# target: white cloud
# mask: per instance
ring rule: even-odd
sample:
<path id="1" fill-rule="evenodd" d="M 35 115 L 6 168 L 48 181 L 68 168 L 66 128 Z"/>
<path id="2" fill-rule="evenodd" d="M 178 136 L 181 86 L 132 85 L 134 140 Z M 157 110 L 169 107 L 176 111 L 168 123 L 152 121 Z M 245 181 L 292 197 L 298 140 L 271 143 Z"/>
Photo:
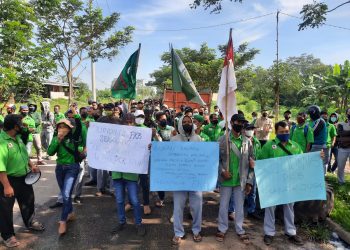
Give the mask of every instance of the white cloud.
<path id="1" fill-rule="evenodd" d="M 277 6 L 281 11 L 292 15 L 299 14 L 303 6 L 303 5 L 314 2 L 312 1 L 314 0 L 275 0 L 275 2 L 277 5 Z"/>
<path id="2" fill-rule="evenodd" d="M 267 9 L 262 5 L 259 3 L 253 3 L 252 5 L 254 9 L 254 11 L 258 12 L 259 14 L 263 14 L 267 13 Z"/>

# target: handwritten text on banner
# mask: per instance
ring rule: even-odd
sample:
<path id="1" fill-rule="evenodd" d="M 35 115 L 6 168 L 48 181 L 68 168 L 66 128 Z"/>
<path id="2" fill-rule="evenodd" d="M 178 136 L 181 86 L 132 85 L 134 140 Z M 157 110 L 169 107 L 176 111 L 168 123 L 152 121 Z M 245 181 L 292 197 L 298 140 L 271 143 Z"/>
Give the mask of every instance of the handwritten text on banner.
<path id="1" fill-rule="evenodd" d="M 151 165 L 151 191 L 211 191 L 215 189 L 218 174 L 219 154 L 219 144 L 215 142 L 152 142 Z"/>
<path id="2" fill-rule="evenodd" d="M 148 173 L 149 153 L 148 145 L 151 143 L 152 130 L 148 128 L 143 128 L 132 126 L 128 126 L 104 123 L 92 122 L 90 125 L 87 138 L 88 160 L 89 164 L 92 168 L 105 170 L 132 173 L 144 174 Z"/>
<path id="3" fill-rule="evenodd" d="M 320 157 L 320 152 L 313 152 L 304 154 L 288 156 L 257 161 L 254 169 L 259 192 L 260 202 L 262 208 L 283 204 L 292 203 L 297 201 L 314 200 L 326 200 L 325 182 L 322 161 Z"/>

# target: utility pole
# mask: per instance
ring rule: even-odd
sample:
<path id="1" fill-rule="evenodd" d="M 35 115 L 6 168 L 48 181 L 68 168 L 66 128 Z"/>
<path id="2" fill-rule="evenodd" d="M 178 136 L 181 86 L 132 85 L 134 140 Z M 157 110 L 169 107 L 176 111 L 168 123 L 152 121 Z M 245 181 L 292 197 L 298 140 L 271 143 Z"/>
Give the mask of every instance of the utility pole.
<path id="1" fill-rule="evenodd" d="M 279 15 L 280 11 L 278 10 L 277 9 L 276 20 L 276 62 L 275 81 L 274 91 L 275 97 L 275 105 L 274 109 L 275 115 L 275 121 L 278 122 L 279 116 L 279 107 L 280 97 L 279 99 L 280 94 L 280 90 L 279 73 Z"/>
<path id="2" fill-rule="evenodd" d="M 91 79 L 92 95 L 93 95 L 92 97 L 93 101 L 96 101 L 97 97 L 96 96 L 96 90 L 95 73 L 95 63 L 93 59 L 93 57 L 91 57 Z M 89 0 L 89 5 L 90 13 L 91 15 L 93 0 Z M 93 52 L 93 49 L 91 45 L 91 52 Z M 92 26 L 91 29 L 92 31 Z M 91 44 L 92 46 L 92 43 Z"/>

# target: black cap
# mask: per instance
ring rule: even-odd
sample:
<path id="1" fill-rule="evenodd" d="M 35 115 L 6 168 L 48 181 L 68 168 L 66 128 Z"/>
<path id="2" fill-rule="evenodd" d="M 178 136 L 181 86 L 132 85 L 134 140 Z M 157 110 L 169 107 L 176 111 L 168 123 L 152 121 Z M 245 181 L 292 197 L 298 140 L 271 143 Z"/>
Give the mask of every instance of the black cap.
<path id="1" fill-rule="evenodd" d="M 112 103 L 108 103 L 104 105 L 104 109 L 111 110 L 116 106 Z"/>
<path id="2" fill-rule="evenodd" d="M 244 129 L 253 129 L 257 128 L 254 124 L 250 123 L 246 123 L 244 126 Z"/>
<path id="3" fill-rule="evenodd" d="M 292 111 L 288 110 L 283 113 L 285 114 L 291 114 L 291 112 Z"/>
<path id="4" fill-rule="evenodd" d="M 231 121 L 233 122 L 236 121 L 249 122 L 245 119 L 244 115 L 240 114 L 235 114 L 231 117 Z"/>

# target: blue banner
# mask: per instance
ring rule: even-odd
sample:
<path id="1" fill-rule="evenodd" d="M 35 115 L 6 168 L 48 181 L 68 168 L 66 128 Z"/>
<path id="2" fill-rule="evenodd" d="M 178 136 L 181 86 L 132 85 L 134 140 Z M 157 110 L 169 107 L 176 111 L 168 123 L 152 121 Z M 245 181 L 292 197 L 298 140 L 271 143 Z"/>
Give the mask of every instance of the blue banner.
<path id="1" fill-rule="evenodd" d="M 219 144 L 215 142 L 152 142 L 151 157 L 150 180 L 150 187 L 151 191 L 211 191 L 215 189 L 218 175 L 219 155 Z"/>
<path id="2" fill-rule="evenodd" d="M 313 200 L 326 200 L 326 195 L 325 180 L 322 160 L 320 156 L 320 152 L 309 153 L 282 157 L 256 161 L 255 172 L 256 179 L 259 192 L 260 204 L 262 208 L 291 203 L 298 201 Z"/>

